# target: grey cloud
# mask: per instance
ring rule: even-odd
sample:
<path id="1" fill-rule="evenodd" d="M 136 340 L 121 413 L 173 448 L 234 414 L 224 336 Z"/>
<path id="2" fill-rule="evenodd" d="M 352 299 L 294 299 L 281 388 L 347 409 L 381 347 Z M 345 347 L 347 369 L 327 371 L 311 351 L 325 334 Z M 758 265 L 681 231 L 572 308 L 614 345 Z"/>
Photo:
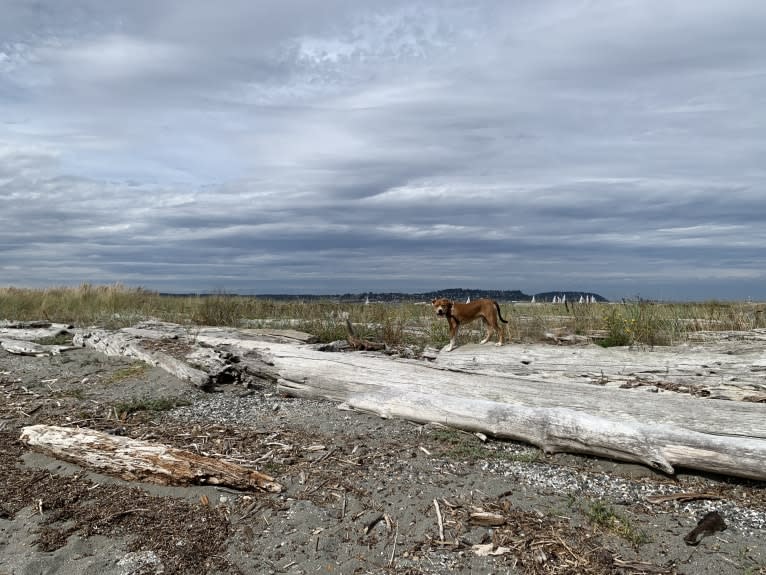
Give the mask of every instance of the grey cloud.
<path id="1" fill-rule="evenodd" d="M 639 291 L 650 297 L 765 297 L 762 223 L 766 113 L 762 110 L 765 9 L 757 2 L 666 3 L 470 2 L 229 2 L 178 2 L 7 2 L 0 34 L 0 284 L 50 284 L 50 274 L 63 281 L 121 281 L 169 290 L 191 291 L 218 288 L 255 291 L 417 290 L 460 285 L 526 290 L 589 289 L 614 298 Z"/>

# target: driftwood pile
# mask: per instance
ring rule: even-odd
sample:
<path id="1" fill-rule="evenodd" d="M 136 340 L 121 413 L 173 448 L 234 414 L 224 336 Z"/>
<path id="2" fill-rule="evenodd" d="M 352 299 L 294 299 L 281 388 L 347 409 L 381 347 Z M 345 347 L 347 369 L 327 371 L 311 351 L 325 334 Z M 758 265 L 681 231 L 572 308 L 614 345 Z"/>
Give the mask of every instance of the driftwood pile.
<path id="1" fill-rule="evenodd" d="M 450 353 L 434 353 L 435 361 L 396 359 L 375 352 L 325 353 L 309 343 L 311 337 L 301 332 L 245 329 L 199 328 L 192 333 L 177 325 L 154 322 L 114 332 L 100 330 L 78 331 L 74 342 L 111 354 L 128 355 L 159 365 L 202 389 L 221 384 L 275 382 L 279 391 L 292 396 L 330 399 L 357 410 L 422 422 L 436 422 L 466 430 L 532 443 L 545 451 L 582 453 L 641 463 L 670 474 L 680 467 L 762 480 L 766 477 L 766 331 L 714 336 L 716 341 L 662 349 L 603 349 L 595 345 L 557 346 L 544 344 L 493 346 L 465 345 Z M 173 355 L 162 350 L 164 345 L 175 350 Z"/>

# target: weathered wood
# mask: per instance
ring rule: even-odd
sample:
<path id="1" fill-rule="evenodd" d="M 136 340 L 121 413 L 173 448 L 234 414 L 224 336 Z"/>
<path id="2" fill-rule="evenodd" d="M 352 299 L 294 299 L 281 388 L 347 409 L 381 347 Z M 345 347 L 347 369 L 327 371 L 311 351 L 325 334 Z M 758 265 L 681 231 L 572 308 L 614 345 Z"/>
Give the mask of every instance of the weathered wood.
<path id="1" fill-rule="evenodd" d="M 637 350 L 535 345 L 482 346 L 465 344 L 452 352 L 437 354 L 434 363 L 392 359 L 372 353 L 334 354 L 320 352 L 310 346 L 265 341 L 246 330 L 199 328 L 194 335 L 195 343 L 219 348 L 223 346 L 253 358 L 252 370 L 263 369 L 264 379 L 278 379 L 278 390 L 290 395 L 342 401 L 355 409 L 422 422 L 435 421 L 463 429 L 526 441 L 550 452 L 562 451 L 598 455 L 626 461 L 636 461 L 669 473 L 680 467 L 766 480 L 766 406 L 752 402 L 703 400 L 699 385 L 703 380 L 709 389 L 720 389 L 721 372 L 746 381 L 729 381 L 733 389 L 744 389 L 744 393 L 760 392 L 766 360 L 758 345 L 713 351 L 708 348 Z M 620 388 L 626 384 L 653 380 L 658 379 L 650 394 L 645 387 Z M 688 393 L 666 391 L 662 383 L 688 386 Z"/>
<path id="2" fill-rule="evenodd" d="M 539 447 L 548 453 L 562 452 L 587 454 L 640 463 L 670 474 L 680 467 L 762 480 L 766 479 L 766 440 L 752 438 L 723 436 L 697 432 L 670 424 L 647 424 L 632 420 L 621 421 L 560 407 L 536 408 L 468 398 L 400 391 L 395 397 L 387 394 L 353 395 L 346 402 L 351 408 L 384 416 L 402 418 L 422 423 L 437 422 L 468 431 L 481 431 L 497 437 L 524 441 Z M 313 397 L 305 392 L 301 396 Z"/>
<path id="3" fill-rule="evenodd" d="M 12 322 L 4 321 L 0 323 L 0 340 L 26 341 L 30 342 L 47 338 L 52 338 L 61 335 L 72 335 L 72 326 L 65 324 L 55 324 L 48 322 Z"/>
<path id="4" fill-rule="evenodd" d="M 11 329 L 44 329 L 49 328 L 54 324 L 46 320 L 17 321 L 0 320 L 0 330 L 8 328 Z"/>
<path id="5" fill-rule="evenodd" d="M 267 330 L 200 327 L 191 332 L 182 326 L 160 322 L 151 322 L 146 324 L 113 332 L 102 330 L 78 331 L 74 337 L 74 344 L 91 347 L 108 355 L 133 357 L 164 369 L 180 379 L 191 383 L 202 389 L 208 389 L 218 384 L 237 383 L 249 384 L 260 381 L 275 382 L 278 374 L 268 372 L 269 357 L 264 344 L 278 342 L 296 343 L 312 340 L 314 336 L 291 330 Z M 168 339 L 186 341 L 192 349 L 182 360 L 158 350 L 146 349 L 141 342 Z M 215 347 L 203 347 L 204 342 L 200 335 L 210 336 L 216 343 Z M 247 342 L 259 342 L 259 346 L 239 345 Z M 249 369 L 252 364 L 259 366 L 254 370 Z"/>
<path id="6" fill-rule="evenodd" d="M 121 356 L 132 357 L 163 369 L 174 375 L 183 381 L 187 381 L 200 388 L 207 388 L 214 383 L 213 378 L 206 372 L 192 367 L 185 362 L 163 352 L 147 350 L 141 346 L 141 337 L 124 332 L 109 332 L 102 330 L 95 330 L 76 334 L 73 339 L 75 344 L 95 349 L 109 356 Z"/>
<path id="7" fill-rule="evenodd" d="M 766 408 L 760 404 L 714 401 L 667 393 L 657 394 L 598 386 L 574 381 L 536 381 L 519 377 L 461 373 L 417 362 L 393 360 L 371 354 L 325 354 L 306 347 L 271 344 L 269 350 L 274 368 L 280 374 L 279 389 L 286 394 L 303 397 L 322 398 L 343 402 L 356 409 L 423 422 L 435 421 L 456 427 L 529 442 L 549 452 L 563 451 L 598 455 L 626 461 L 636 461 L 672 474 L 676 466 L 766 480 Z M 464 351 L 479 351 L 480 346 L 463 346 Z M 216 339 L 201 335 L 208 343 L 213 344 Z M 257 342 L 248 342 L 249 346 L 263 346 Z"/>
<path id="8" fill-rule="evenodd" d="M 42 425 L 35 425 L 23 428 L 20 440 L 36 451 L 101 472 L 116 475 L 125 480 L 139 480 L 162 484 L 183 485 L 193 484 L 226 486 L 238 489 L 256 489 L 279 493 L 283 487 L 272 477 L 230 462 L 200 455 L 166 445 L 116 436 L 85 428 L 72 428 Z"/>
<path id="9" fill-rule="evenodd" d="M 636 388 L 636 393 L 660 390 L 716 399 L 736 400 L 766 398 L 766 349 L 760 341 L 744 340 L 729 341 L 723 339 L 717 344 L 691 345 L 642 349 L 620 348 L 605 349 L 596 345 L 582 346 L 548 346 L 528 344 L 512 345 L 491 349 L 484 346 L 471 345 L 458 348 L 448 354 L 439 354 L 434 364 L 445 369 L 495 376 L 506 376 L 538 382 L 587 383 L 615 388 Z"/>
<path id="10" fill-rule="evenodd" d="M 44 345 L 33 342 L 4 338 L 0 340 L 0 347 L 10 353 L 17 355 L 21 355 L 37 357 L 56 355 L 69 350 L 76 349 L 76 346 L 52 345 Z"/>
<path id="11" fill-rule="evenodd" d="M 39 356 L 47 355 L 48 353 L 42 345 L 26 341 L 22 341 L 10 339 L 2 339 L 0 342 L 0 347 L 8 352 L 16 355 Z"/>
<path id="12" fill-rule="evenodd" d="M 312 343 L 317 340 L 314 335 L 292 329 L 270 328 L 242 328 L 199 326 L 182 326 L 172 323 L 156 321 L 148 321 L 132 327 L 125 328 L 120 331 L 143 338 L 158 339 L 171 337 L 185 339 L 189 341 L 197 341 L 198 334 L 203 333 L 229 339 L 234 341 L 247 340 L 265 341 L 280 343 Z"/>
<path id="13" fill-rule="evenodd" d="M 64 324 L 55 324 L 45 321 L 16 322 L 2 321 L 0 325 L 0 347 L 12 354 L 39 357 L 54 355 L 76 348 L 76 346 L 66 345 L 47 345 L 36 343 L 36 341 L 63 335 L 71 335 L 71 326 Z"/>

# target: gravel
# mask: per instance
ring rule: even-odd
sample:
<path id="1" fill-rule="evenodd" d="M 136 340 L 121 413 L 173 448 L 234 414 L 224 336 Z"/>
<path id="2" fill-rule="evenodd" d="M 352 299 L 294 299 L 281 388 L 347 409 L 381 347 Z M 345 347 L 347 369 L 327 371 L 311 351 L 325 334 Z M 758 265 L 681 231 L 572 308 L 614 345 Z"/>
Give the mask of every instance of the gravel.
<path id="1" fill-rule="evenodd" d="M 568 461 L 569 465 L 533 461 L 543 456 L 537 448 L 525 444 L 490 440 L 484 446 L 488 459 L 478 462 L 478 469 L 490 475 L 532 488 L 542 493 L 568 497 L 586 497 L 605 501 L 617 506 L 650 508 L 647 497 L 695 492 L 715 492 L 723 487 L 738 500 L 751 506 L 727 498 L 686 501 L 668 501 L 651 507 L 652 512 L 674 513 L 697 518 L 714 509 L 726 517 L 730 527 L 752 536 L 766 529 L 765 493 L 761 484 L 753 483 L 758 497 L 750 498 L 746 489 L 752 482 L 695 476 L 683 476 L 683 481 L 656 474 L 639 466 L 612 463 L 610 471 L 589 470 L 582 467 L 601 463 L 594 457 L 558 456 Z M 340 419 L 358 431 L 365 426 L 379 428 L 382 420 L 374 416 L 340 411 L 333 402 L 284 397 L 277 393 L 249 390 L 236 394 L 212 394 L 190 405 L 177 408 L 168 415 L 182 421 L 228 425 L 258 426 L 267 417 L 281 419 L 293 426 L 303 424 L 314 429 L 338 427 L 331 422 Z M 387 437 L 408 436 L 415 439 L 426 430 L 439 426 L 423 426 L 401 421 L 387 421 L 386 430 Z M 434 471 L 442 471 L 447 474 L 460 473 L 461 462 L 434 458 Z M 613 471 L 639 469 L 639 478 L 621 477 Z M 317 427 L 317 420 L 325 422 Z"/>

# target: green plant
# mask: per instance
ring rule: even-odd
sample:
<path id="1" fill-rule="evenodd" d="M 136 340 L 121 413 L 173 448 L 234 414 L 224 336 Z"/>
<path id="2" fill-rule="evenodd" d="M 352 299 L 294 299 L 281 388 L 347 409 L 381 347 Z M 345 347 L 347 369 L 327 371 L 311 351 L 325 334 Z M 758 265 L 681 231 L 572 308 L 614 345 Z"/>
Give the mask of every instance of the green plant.
<path id="1" fill-rule="evenodd" d="M 348 334 L 345 322 L 328 320 L 313 320 L 302 325 L 301 328 L 315 336 L 320 343 L 327 343 L 339 340 L 345 340 Z"/>
<path id="2" fill-rule="evenodd" d="M 135 413 L 144 411 L 153 412 L 157 412 L 168 411 L 180 406 L 189 405 L 190 401 L 180 398 L 158 398 L 154 399 L 144 398 L 136 398 L 128 401 L 115 403 L 113 406 L 114 411 L 122 416 L 126 416 Z"/>
<path id="3" fill-rule="evenodd" d="M 635 326 L 628 322 L 630 321 L 621 315 L 617 309 L 613 308 L 608 310 L 604 316 L 603 320 L 607 333 L 607 337 L 599 341 L 599 345 L 606 347 L 624 346 L 632 344 L 634 340 L 634 330 Z"/>
<path id="4" fill-rule="evenodd" d="M 641 545 L 649 542 L 649 537 L 646 532 L 637 527 L 626 517 L 618 513 L 609 505 L 598 499 L 582 511 L 591 523 L 598 526 L 619 536 L 629 542 L 635 549 Z"/>
<path id="5" fill-rule="evenodd" d="M 523 463 L 532 463 L 539 460 L 541 451 L 533 449 L 516 452 L 505 449 L 495 449 L 490 447 L 473 434 L 452 428 L 444 427 L 432 431 L 430 435 L 436 441 L 444 446 L 444 456 L 449 458 L 470 461 L 490 460 L 495 461 L 503 461 Z"/>
<path id="6" fill-rule="evenodd" d="M 200 302 L 193 316 L 193 321 L 198 324 L 216 326 L 227 326 L 238 325 L 243 316 L 241 302 L 238 296 L 228 295 L 224 293 L 218 293 L 214 295 L 200 296 Z"/>
<path id="7" fill-rule="evenodd" d="M 151 367 L 150 365 L 142 362 L 137 362 L 114 371 L 105 381 L 106 384 L 113 384 L 128 379 L 142 377 Z"/>
<path id="8" fill-rule="evenodd" d="M 54 393 L 54 396 L 66 397 L 70 397 L 79 400 L 85 399 L 86 395 L 85 391 L 81 388 L 70 388 L 72 389 L 59 390 Z"/>
<path id="9" fill-rule="evenodd" d="M 665 345 L 672 342 L 677 332 L 678 325 L 672 313 L 666 313 L 674 310 L 670 307 L 665 307 L 639 299 L 635 301 L 624 301 L 621 305 L 612 307 L 608 310 L 603 319 L 608 336 L 599 343 L 605 347 L 629 345 Z"/>
<path id="10" fill-rule="evenodd" d="M 431 322 L 428 332 L 428 338 L 430 345 L 438 349 L 442 348 L 449 343 L 450 339 L 449 328 L 448 322 L 440 318 Z"/>

